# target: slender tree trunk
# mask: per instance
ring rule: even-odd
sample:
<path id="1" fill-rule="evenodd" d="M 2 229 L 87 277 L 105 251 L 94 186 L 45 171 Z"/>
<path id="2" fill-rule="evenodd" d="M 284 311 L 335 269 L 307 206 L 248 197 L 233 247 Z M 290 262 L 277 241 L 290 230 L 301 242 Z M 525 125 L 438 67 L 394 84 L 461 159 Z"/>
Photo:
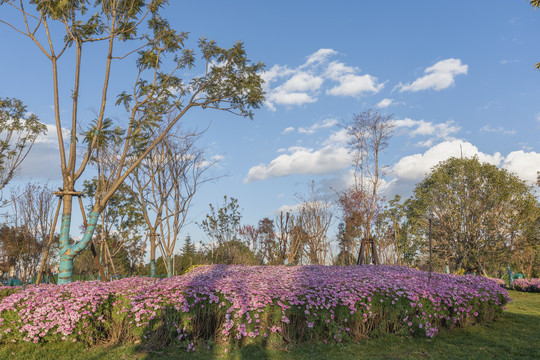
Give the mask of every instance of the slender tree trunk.
<path id="1" fill-rule="evenodd" d="M 150 277 L 156 277 L 156 246 L 156 234 L 153 230 L 150 235 L 150 245 L 151 247 L 150 252 Z"/>
<path id="2" fill-rule="evenodd" d="M 173 256 L 168 256 L 167 261 L 167 277 L 169 277 L 169 278 L 173 276 L 173 271 L 172 262 Z"/>

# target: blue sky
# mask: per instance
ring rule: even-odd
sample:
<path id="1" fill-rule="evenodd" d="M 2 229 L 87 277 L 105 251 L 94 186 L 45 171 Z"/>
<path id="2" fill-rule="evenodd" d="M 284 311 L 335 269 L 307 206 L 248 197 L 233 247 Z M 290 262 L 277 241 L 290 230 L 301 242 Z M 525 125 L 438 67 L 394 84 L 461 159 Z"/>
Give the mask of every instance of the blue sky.
<path id="1" fill-rule="evenodd" d="M 292 207 L 298 202 L 294 194 L 307 191 L 307 184 L 314 179 L 321 193 L 331 195 L 351 179 L 345 137 L 336 124 L 372 106 L 395 116 L 396 129 L 382 161 L 389 167 L 386 180 L 387 197 L 397 193 L 406 197 L 432 166 L 450 156 L 473 155 L 514 172 L 526 181 L 533 181 L 540 165 L 540 72 L 532 68 L 540 59 L 540 12 L 533 10 L 528 1 L 339 1 L 325 2 L 303 1 L 220 1 L 190 2 L 173 0 L 164 13 L 177 30 L 189 32 L 191 47 L 201 35 L 215 40 L 222 46 L 229 46 L 239 40 L 244 42 L 249 58 L 267 64 L 265 73 L 267 100 L 264 107 L 256 112 L 253 121 L 218 112 L 202 111 L 191 114 L 185 121 L 203 128 L 211 124 L 200 143 L 209 158 L 220 159 L 212 174 L 226 176 L 204 186 L 196 197 L 191 213 L 191 222 L 202 220 L 210 203 L 220 203 L 224 195 L 238 198 L 243 211 L 243 224 L 255 224 L 263 217 L 274 217 L 278 209 Z M 54 130 L 48 68 L 44 58 L 29 41 L 0 23 L 0 42 L 8 55 L 0 57 L 0 96 L 19 97 Z M 30 179 L 58 181 L 60 177 L 54 131 L 36 144 L 14 185 Z M 88 114 L 98 106 L 90 93 L 95 92 L 94 73 L 98 71 L 90 61 L 85 67 L 89 72 L 83 75 L 83 88 L 87 89 L 84 111 Z M 196 240 L 205 240 L 197 226 L 192 223 L 185 228 Z M 123 64 L 114 80 L 122 82 L 127 73 Z M 2 8 L 0 18 L 9 20 L 11 15 Z M 66 79 L 65 92 L 69 94 L 72 79 Z M 110 113 L 116 112 L 111 102 Z"/>

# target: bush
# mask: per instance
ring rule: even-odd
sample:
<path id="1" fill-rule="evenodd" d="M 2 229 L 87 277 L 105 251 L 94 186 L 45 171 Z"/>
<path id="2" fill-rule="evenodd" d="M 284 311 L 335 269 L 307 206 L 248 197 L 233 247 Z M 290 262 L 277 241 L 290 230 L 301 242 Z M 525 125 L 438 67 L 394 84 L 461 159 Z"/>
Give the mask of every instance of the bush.
<path id="1" fill-rule="evenodd" d="M 363 337 L 384 333 L 409 334 L 433 337 L 441 327 L 462 326 L 492 320 L 500 314 L 510 299 L 506 291 L 489 279 L 473 275 L 459 276 L 434 273 L 428 287 L 426 272 L 395 266 L 263 266 L 235 266 L 214 265 L 197 267 L 185 275 L 161 280 L 146 278 L 128 278 L 107 283 L 92 282 L 79 282 L 58 286 L 50 285 L 30 286 L 4 299 L 0 305 L 0 342 L 69 340 L 90 342 L 101 341 L 126 342 L 142 341 L 148 347 L 161 347 L 175 341 L 191 350 L 200 341 L 220 342 L 234 346 L 244 346 L 251 343 L 285 342 L 296 343 L 308 340 L 341 342 L 358 340 Z"/>

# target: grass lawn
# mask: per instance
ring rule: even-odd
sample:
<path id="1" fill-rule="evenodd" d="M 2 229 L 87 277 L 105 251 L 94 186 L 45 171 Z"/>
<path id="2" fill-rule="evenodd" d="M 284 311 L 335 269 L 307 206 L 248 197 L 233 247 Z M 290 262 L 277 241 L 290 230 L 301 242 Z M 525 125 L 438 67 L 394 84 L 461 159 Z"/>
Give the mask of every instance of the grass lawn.
<path id="1" fill-rule="evenodd" d="M 240 359 L 304 359 L 308 360 L 325 359 L 540 359 L 540 293 L 525 293 L 510 291 L 510 296 L 514 299 L 502 317 L 495 322 L 482 326 L 448 330 L 443 330 L 434 339 L 403 337 L 389 335 L 371 339 L 367 339 L 357 343 L 324 345 L 311 343 L 289 348 L 276 348 L 248 347 L 234 351 L 226 356 L 222 357 L 223 349 L 219 347 L 213 347 L 209 350 L 201 348 L 195 353 L 188 353 L 184 350 L 172 347 L 159 352 L 142 352 L 135 345 L 106 347 L 102 346 L 88 348 L 80 344 L 72 344 L 66 343 L 5 345 L 0 348 L 0 359 L 42 360 L 49 359 L 59 360 L 63 359 L 88 360 L 125 359 Z"/>

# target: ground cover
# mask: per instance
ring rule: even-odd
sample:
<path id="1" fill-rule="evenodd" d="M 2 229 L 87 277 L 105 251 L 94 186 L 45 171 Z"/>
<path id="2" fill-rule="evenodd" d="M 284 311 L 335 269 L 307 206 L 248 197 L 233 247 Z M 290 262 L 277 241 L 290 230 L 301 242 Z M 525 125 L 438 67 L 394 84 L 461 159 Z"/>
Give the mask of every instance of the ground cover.
<path id="1" fill-rule="evenodd" d="M 147 349 L 158 349 L 174 344 L 191 352 L 202 346 L 221 346 L 224 352 L 238 348 L 276 344 L 300 344 L 306 342 L 339 343 L 387 333 L 433 337 L 442 328 L 459 327 L 492 320 L 500 314 L 508 300 L 507 292 L 494 282 L 482 277 L 433 274 L 429 286 L 427 272 L 396 266 L 362 266 L 340 267 L 310 266 L 286 267 L 259 267 L 214 265 L 198 267 L 185 276 L 161 280 L 146 278 L 130 278 L 107 283 L 95 282 L 77 282 L 61 286 L 48 285 L 30 286 L 4 298 L 0 304 L 0 343 L 69 341 L 89 344 L 104 343 L 143 343 Z"/>
<path id="2" fill-rule="evenodd" d="M 45 360 L 50 359 L 60 360 L 69 359 L 88 360 L 137 359 L 141 360 L 160 359 L 185 359 L 189 360 L 202 359 L 307 359 L 311 360 L 322 359 L 503 359 L 536 359 L 540 358 L 540 294 L 509 291 L 513 301 L 508 304 L 508 308 L 499 319 L 491 323 L 463 328 L 442 329 L 435 338 L 406 336 L 382 335 L 375 338 L 362 339 L 355 343 L 323 344 L 311 342 L 290 347 L 282 345 L 266 346 L 251 346 L 232 350 L 223 357 L 223 345 L 217 345 L 209 349 L 202 347 L 197 351 L 188 353 L 176 344 L 160 350 L 152 351 L 143 350 L 141 345 L 102 345 L 89 347 L 81 343 L 59 342 L 32 344 L 34 343 L 7 344 L 0 346 L 0 359 L 26 360 L 31 359 Z"/>

